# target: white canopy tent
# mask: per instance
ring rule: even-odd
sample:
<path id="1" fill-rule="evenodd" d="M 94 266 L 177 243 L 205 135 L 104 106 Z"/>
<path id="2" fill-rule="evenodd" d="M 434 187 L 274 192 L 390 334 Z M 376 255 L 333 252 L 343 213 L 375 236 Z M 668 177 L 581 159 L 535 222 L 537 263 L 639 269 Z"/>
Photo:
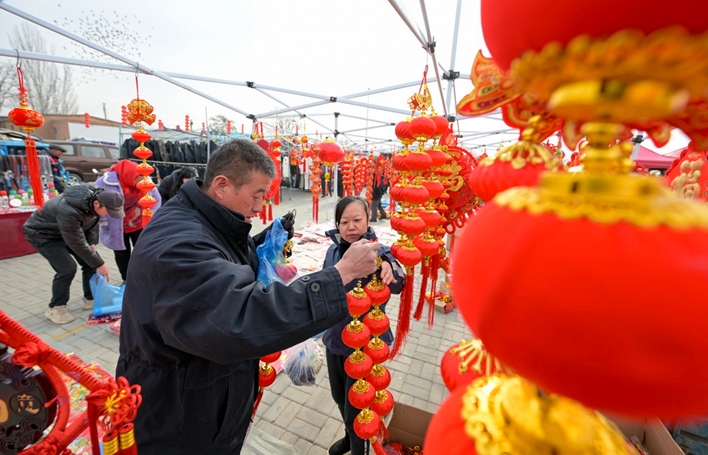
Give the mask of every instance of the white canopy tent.
<path id="1" fill-rule="evenodd" d="M 152 76 L 206 99 L 242 116 L 244 122 L 262 122 L 270 135 L 274 134 L 275 120 L 283 117 L 305 119 L 315 125 L 322 135 L 335 138 L 344 146 L 370 150 L 373 146 L 390 150 L 401 147 L 394 134 L 395 124 L 411 115 L 404 101 L 421 85 L 419 80 L 337 96 L 320 94 L 246 81 L 231 80 L 157 70 L 88 40 L 78 35 L 0 0 L 0 9 L 111 57 L 121 63 L 110 63 L 43 54 L 13 49 L 0 49 L 0 56 L 18 59 L 36 60 Z M 463 146 L 478 153 L 489 147 L 490 153 L 501 144 L 518 138 L 518 132 L 508 127 L 502 122 L 500 113 L 496 112 L 474 119 L 457 114 L 455 107 L 456 101 L 468 92 L 468 88 L 457 94 L 456 84 L 460 79 L 469 81 L 469 75 L 455 71 L 458 35 L 461 20 L 462 0 L 457 0 L 449 68 L 445 69 L 438 59 L 425 0 L 419 0 L 425 32 L 420 29 L 396 0 L 387 0 L 431 59 L 431 73 L 428 82 L 438 113 L 453 121 Z M 261 112 L 249 112 L 244 108 L 190 85 L 183 81 L 204 82 L 254 90 L 283 107 Z M 379 104 L 368 101 L 371 96 L 391 92 L 401 95 L 396 105 Z M 303 102 L 298 104 L 282 99 L 282 95 L 303 98 Z M 465 64 L 471 66 L 472 54 Z M 321 111 L 325 105 L 328 112 Z M 294 133 L 284 131 L 280 134 Z"/>

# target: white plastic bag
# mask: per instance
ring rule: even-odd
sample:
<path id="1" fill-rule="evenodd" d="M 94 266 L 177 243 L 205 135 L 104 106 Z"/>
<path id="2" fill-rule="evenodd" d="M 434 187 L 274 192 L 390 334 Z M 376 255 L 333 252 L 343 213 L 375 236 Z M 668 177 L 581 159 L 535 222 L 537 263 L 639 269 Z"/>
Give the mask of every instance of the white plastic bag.
<path id="1" fill-rule="evenodd" d="M 316 377 L 322 366 L 324 356 L 322 350 L 314 339 L 309 339 L 288 349 L 287 354 L 288 356 L 284 364 L 284 369 L 294 385 L 301 386 L 314 386 L 316 381 Z"/>

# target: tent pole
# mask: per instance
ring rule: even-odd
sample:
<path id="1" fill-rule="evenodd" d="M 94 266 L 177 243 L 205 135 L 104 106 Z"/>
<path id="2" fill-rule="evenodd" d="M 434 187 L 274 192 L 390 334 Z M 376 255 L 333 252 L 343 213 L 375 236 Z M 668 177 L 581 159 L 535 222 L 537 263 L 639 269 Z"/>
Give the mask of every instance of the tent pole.
<path id="1" fill-rule="evenodd" d="M 431 57 L 433 62 L 433 66 L 435 71 L 438 88 L 443 106 L 443 110 L 446 118 L 448 116 L 447 109 L 440 79 L 439 69 L 435 52 L 435 44 L 432 38 L 425 2 L 425 0 L 420 0 L 421 11 L 422 11 L 428 41 L 428 45 L 424 46 Z"/>
<path id="2" fill-rule="evenodd" d="M 398 4 L 396 0 L 389 0 L 389 2 L 405 23 L 421 44 L 425 48 L 427 49 L 428 45 L 423 38 L 422 33 L 419 28 L 414 30 L 413 24 L 407 16 L 403 10 Z"/>
<path id="3" fill-rule="evenodd" d="M 451 106 L 450 105 L 452 97 L 452 87 L 454 84 L 455 79 L 454 70 L 456 59 L 457 46 L 459 33 L 459 29 L 461 12 L 462 0 L 458 0 L 457 4 L 453 38 L 453 43 L 450 62 L 450 65 L 448 73 L 448 81 L 446 101 L 447 111 L 452 112 Z"/>

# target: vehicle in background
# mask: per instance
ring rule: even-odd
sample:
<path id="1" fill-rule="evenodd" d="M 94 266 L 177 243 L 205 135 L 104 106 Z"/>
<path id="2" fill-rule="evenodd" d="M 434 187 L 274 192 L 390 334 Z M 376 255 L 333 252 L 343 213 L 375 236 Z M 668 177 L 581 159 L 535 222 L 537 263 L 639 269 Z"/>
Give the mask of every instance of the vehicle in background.
<path id="1" fill-rule="evenodd" d="M 60 146 L 67 151 L 62 156 L 63 166 L 69 174 L 69 184 L 71 185 L 83 182 L 93 182 L 109 168 L 119 161 L 119 150 L 116 146 L 93 142 L 66 141 L 48 140 L 47 144 Z M 94 169 L 98 170 L 99 174 L 94 173 Z"/>

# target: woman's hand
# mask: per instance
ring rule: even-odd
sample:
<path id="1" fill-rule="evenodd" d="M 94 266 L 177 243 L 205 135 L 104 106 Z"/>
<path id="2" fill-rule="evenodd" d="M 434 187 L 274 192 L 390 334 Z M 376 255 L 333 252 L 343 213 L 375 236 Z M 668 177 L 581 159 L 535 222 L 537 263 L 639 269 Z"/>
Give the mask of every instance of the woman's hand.
<path id="1" fill-rule="evenodd" d="M 386 261 L 382 261 L 381 268 L 381 279 L 384 284 L 388 285 L 393 282 L 396 282 L 392 269 L 391 264 Z"/>

